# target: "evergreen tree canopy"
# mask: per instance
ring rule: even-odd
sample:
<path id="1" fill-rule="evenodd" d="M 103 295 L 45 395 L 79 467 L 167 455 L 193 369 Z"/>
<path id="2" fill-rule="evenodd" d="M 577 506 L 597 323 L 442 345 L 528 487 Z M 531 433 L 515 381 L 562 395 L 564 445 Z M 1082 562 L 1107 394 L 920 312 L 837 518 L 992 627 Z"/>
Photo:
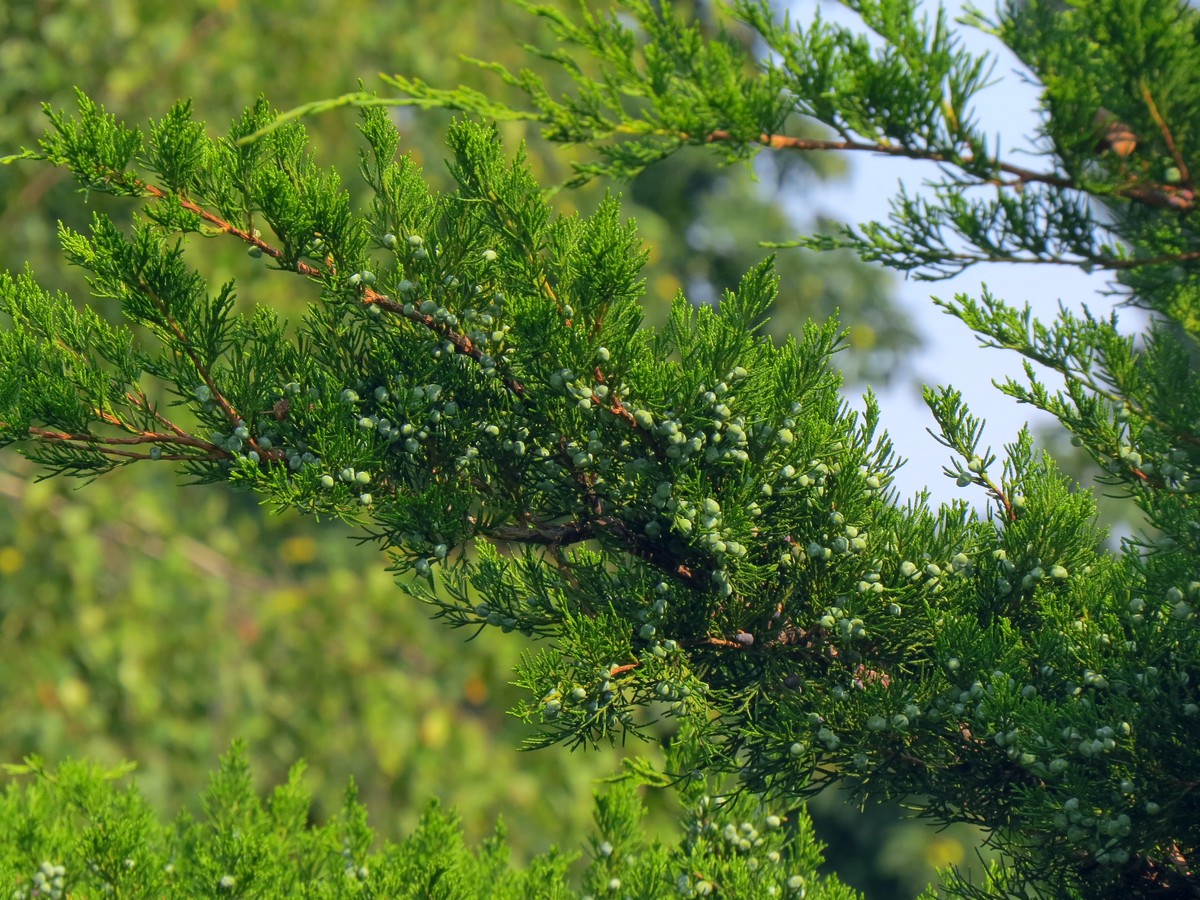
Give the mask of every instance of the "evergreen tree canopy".
<path id="1" fill-rule="evenodd" d="M 959 896 L 1193 896 L 1200 839 L 1200 653 L 1197 636 L 1200 457 L 1194 148 L 1200 121 L 1196 12 L 1176 0 L 1031 2 L 970 18 L 1013 48 L 1042 86 L 1044 155 L 1032 166 L 1012 164 L 975 124 L 974 99 L 989 77 L 988 61 L 964 52 L 943 13 L 928 19 L 905 0 L 848 2 L 878 41 L 831 24 L 780 21 L 765 3 L 737 0 L 729 10 L 772 50 L 757 63 L 736 40 L 707 39 L 664 5 L 628 0 L 619 16 L 530 9 L 551 19 L 561 46 L 544 54 L 575 76 L 575 94 L 553 97 L 532 74 L 499 72 L 530 105 L 394 78 L 402 99 L 356 94 L 279 115 L 260 99 L 215 138 L 182 101 L 144 130 L 128 127 L 81 92 L 76 111 L 48 110 L 52 129 L 26 157 L 69 169 L 83 189 L 140 201 L 131 228 L 97 214 L 89 230 L 60 229 L 66 259 L 86 271 L 96 303 L 120 306 L 126 326 L 41 288 L 31 273 L 0 278 L 0 437 L 52 472 L 91 478 L 134 461 L 170 462 L 194 483 L 228 481 L 272 505 L 350 521 L 390 552 L 399 585 L 453 627 L 521 632 L 542 642 L 515 672 L 528 697 L 515 712 L 539 730 L 529 745 L 590 746 L 644 733 L 656 719 L 674 719 L 690 772 L 731 775 L 768 802 L 804 797 L 838 779 L 862 794 L 906 799 L 935 821 L 979 823 L 1006 858 L 982 886 L 946 878 Z M 595 146 L 598 160 L 577 165 L 577 179 L 632 175 L 693 143 L 738 162 L 762 150 L 867 152 L 925 159 L 940 177 L 929 199 L 900 193 L 890 219 L 796 242 L 841 249 L 932 279 L 986 260 L 1107 268 L 1128 302 L 1154 313 L 1144 335 L 1121 333 L 1116 318 L 1013 306 L 985 292 L 942 302 L 987 343 L 1025 355 L 1029 381 L 1002 386 L 1010 396 L 1054 413 L 1159 532 L 1103 551 L 1093 503 L 1022 432 L 998 454 L 980 444 L 980 424 L 951 386 L 925 390 L 950 477 L 988 499 L 985 511 L 898 498 L 889 483 L 897 466 L 871 395 L 858 415 L 843 403 L 829 358 L 840 345 L 837 322 L 809 324 L 800 336 L 777 345 L 761 329 L 778 287 L 769 262 L 754 267 L 712 308 L 677 297 L 662 328 L 646 327 L 638 304 L 645 250 L 612 196 L 592 214 L 556 215 L 521 157 L 506 159 L 495 128 L 474 118 L 538 120 L 551 139 Z M 267 308 L 235 314 L 236 285 L 205 278 L 202 249 L 231 239 L 310 297 L 308 313 L 292 325 Z M 400 146 L 388 105 L 451 106 L 471 114 L 448 130 L 454 190 L 434 193 Z M 357 209 L 337 174 L 313 161 L 300 115 L 339 105 L 361 106 L 361 174 L 373 199 Z M 789 137 L 796 116 L 830 128 L 829 138 Z M 1043 385 L 1038 366 L 1062 376 L 1061 391 Z"/>

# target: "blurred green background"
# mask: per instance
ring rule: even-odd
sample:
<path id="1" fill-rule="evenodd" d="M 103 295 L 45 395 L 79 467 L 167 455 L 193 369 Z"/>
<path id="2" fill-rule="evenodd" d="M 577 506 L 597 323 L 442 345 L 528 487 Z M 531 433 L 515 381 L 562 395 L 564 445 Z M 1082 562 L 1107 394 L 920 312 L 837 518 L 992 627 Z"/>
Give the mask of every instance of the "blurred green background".
<path id="1" fill-rule="evenodd" d="M 617 752 L 518 751 L 523 727 L 504 713 L 517 697 L 506 681 L 523 646 L 518 636 L 485 632 L 468 646 L 395 588 L 378 548 L 354 543 L 347 529 L 290 515 L 270 517 L 252 498 L 217 487 L 184 488 L 163 464 L 124 469 L 87 487 L 60 479 L 40 483 L 14 451 L 0 459 L 0 762 L 37 752 L 51 761 L 84 754 L 108 763 L 136 759 L 144 792 L 167 815 L 190 801 L 234 736 L 247 739 L 263 785 L 277 782 L 296 758 L 306 758 L 318 817 L 338 807 L 347 778 L 355 777 L 378 830 L 395 836 L 411 827 L 429 795 L 437 795 L 460 810 L 470 839 L 487 834 L 502 813 L 519 858 L 551 845 L 577 850 L 586 836 L 595 781 L 617 769 Z M 0 155 L 34 144 L 45 124 L 39 105 L 70 106 L 77 85 L 129 123 L 160 116 L 180 97 L 194 98 L 196 114 L 216 133 L 261 92 L 279 109 L 356 89 L 359 78 L 372 90 L 378 71 L 401 72 L 435 83 L 499 90 L 498 83 L 459 59 L 461 54 L 531 66 L 519 43 L 550 40 L 532 17 L 498 0 L 471 0 L 472 10 L 438 0 L 312 0 L 272 3 L 127 0 L 44 0 L 0 6 Z M 592 208 L 606 188 L 620 189 L 651 250 L 646 309 L 654 323 L 680 288 L 697 302 L 710 302 L 764 254 L 755 241 L 788 238 L 805 226 L 785 214 L 814 180 L 843 175 L 835 156 L 776 158 L 755 177 L 747 168 L 717 169 L 704 154 L 681 154 L 631 184 L 557 193 L 554 203 L 564 211 Z M 902 376 L 916 340 L 882 273 L 847 258 L 791 252 L 779 258 L 783 289 L 771 331 L 779 337 L 840 307 L 850 350 L 838 356 L 850 379 L 875 383 Z M 878 807 L 864 817 L 830 792 L 813 807 L 828 841 L 831 867 L 875 896 L 910 896 L 931 877 L 931 866 L 969 861 L 971 838 L 958 832 L 935 834 Z M 27 163 L 0 167 L 0 266 L 19 272 L 28 262 L 42 283 L 87 299 L 86 282 L 62 264 L 54 233 L 59 220 L 83 229 L 95 210 L 127 223 L 130 206 L 78 193 L 64 171 Z M 215 282 L 236 277 L 242 304 L 268 303 L 296 317 L 315 292 L 250 260 L 236 242 L 211 240 L 192 246 L 190 260 Z M 321 162 L 337 166 L 360 198 L 354 114 L 343 110 L 309 121 Z M 442 140 L 448 115 L 396 111 L 395 119 L 431 181 L 446 184 Z M 546 185 L 568 176 L 570 151 L 547 146 L 522 126 L 505 127 L 506 142 L 528 141 L 533 172 Z M 676 3 L 712 29 L 711 3 Z"/>

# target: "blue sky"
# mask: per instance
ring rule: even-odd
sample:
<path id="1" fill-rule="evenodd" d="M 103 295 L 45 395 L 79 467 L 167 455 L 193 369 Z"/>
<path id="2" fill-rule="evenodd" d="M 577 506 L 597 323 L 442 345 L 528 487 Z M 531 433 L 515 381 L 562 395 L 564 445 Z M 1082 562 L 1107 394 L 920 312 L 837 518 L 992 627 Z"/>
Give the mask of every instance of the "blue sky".
<path id="1" fill-rule="evenodd" d="M 1103 274 L 1088 275 L 1073 267 L 993 264 L 977 266 L 954 278 L 936 283 L 897 279 L 897 298 L 909 311 L 927 346 L 913 364 L 918 380 L 932 385 L 949 384 L 960 390 L 973 413 L 987 419 L 984 441 L 1002 456 L 1002 445 L 1012 440 L 1026 421 L 1044 426 L 1054 420 L 1029 406 L 1020 406 L 991 384 L 1010 376 L 1024 381 L 1021 358 L 1011 352 L 980 348 L 974 335 L 963 324 L 934 307 L 931 297 L 950 298 L 961 292 L 978 297 L 984 284 L 995 296 L 1018 306 L 1028 302 L 1044 321 L 1052 319 L 1060 301 L 1074 310 L 1086 303 L 1093 311 L 1107 313 L 1113 301 L 1101 294 L 1108 280 Z M 981 93 L 975 106 L 978 120 L 990 135 L 997 135 L 1004 158 L 1040 170 L 1030 138 L 1037 125 L 1037 93 L 1016 58 L 991 36 L 958 25 L 965 47 L 976 53 L 988 52 L 995 61 L 994 86 Z M 920 384 L 905 382 L 879 392 L 884 424 L 901 456 L 909 460 L 898 476 L 898 488 L 907 496 L 928 485 L 936 502 L 962 496 L 980 508 L 987 500 L 978 488 L 961 489 L 940 473 L 951 454 L 924 431 L 934 423 L 920 397 Z M 938 174 L 934 167 L 916 162 L 850 154 L 851 175 L 845 182 L 824 185 L 803 200 L 806 209 L 817 208 L 845 222 L 859 223 L 886 218 L 889 200 L 902 182 L 911 191 Z M 856 17 L 839 4 L 825 0 L 795 0 L 790 5 L 793 22 L 809 23 L 818 7 L 824 19 L 861 26 Z M 957 17 L 964 4 L 952 1 L 944 5 Z M 1051 386 L 1058 383 L 1052 375 L 1044 380 Z M 850 398 L 861 409 L 861 398 Z M 937 5 L 925 3 L 931 12 Z"/>

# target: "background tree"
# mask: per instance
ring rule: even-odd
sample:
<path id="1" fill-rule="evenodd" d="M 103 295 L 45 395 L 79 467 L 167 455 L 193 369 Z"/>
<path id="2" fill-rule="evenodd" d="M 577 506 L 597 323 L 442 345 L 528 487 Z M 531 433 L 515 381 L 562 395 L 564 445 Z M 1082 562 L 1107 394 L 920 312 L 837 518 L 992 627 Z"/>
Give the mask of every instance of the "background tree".
<path id="1" fill-rule="evenodd" d="M 1140 505 L 1160 534 L 1115 554 L 1099 551 L 1093 506 L 1018 436 L 1002 465 L 978 440 L 978 424 L 951 388 L 927 392 L 956 480 L 992 498 L 986 514 L 900 502 L 887 489 L 894 462 L 870 401 L 861 419 L 842 406 L 828 362 L 837 331 L 816 325 L 780 347 L 755 333 L 776 289 L 768 265 L 753 267 L 714 312 L 677 300 L 662 330 L 639 329 L 640 246 L 611 201 L 588 216 L 553 219 L 525 168 L 505 162 L 494 131 L 461 122 L 450 130 L 455 192 L 430 196 L 376 99 L 363 94 L 364 177 L 376 196 L 365 216 L 306 155 L 303 131 L 258 103 L 218 142 L 206 137 L 180 104 L 142 140 L 82 98 L 77 118 L 56 114 L 39 153 L 96 190 L 150 198 L 131 239 L 100 217 L 88 233 L 63 231 L 66 256 L 92 272 L 91 286 L 162 343 L 154 356 L 26 279 L 5 281 L 6 353 L 40 378 L 31 385 L 11 365 L 0 391 L 8 434 L 48 467 L 90 476 L 130 456 L 179 461 L 198 480 L 230 480 L 280 505 L 362 522 L 417 579 L 400 583 L 455 625 L 523 632 L 544 641 L 516 670 L 530 697 L 518 709 L 547 742 L 586 744 L 651 727 L 642 714 L 668 713 L 693 756 L 674 772 L 728 773 L 766 797 L 801 798 L 835 777 L 866 793 L 918 800 L 933 818 L 982 823 L 1008 858 L 981 889 L 950 880 L 958 893 L 1022 894 L 1037 886 L 1065 896 L 1191 892 L 1197 833 L 1189 773 L 1196 771 L 1194 472 L 1194 415 L 1178 399 L 1194 395 L 1188 103 L 1196 63 L 1194 13 L 1171 4 L 1007 10 L 994 27 L 1044 81 L 1049 147 L 1045 169 L 1019 167 L 990 153 L 969 112 L 987 66 L 959 50 L 942 21 L 921 21 L 905 2 L 854 5 L 884 43 L 879 52 L 840 27 L 782 27 L 761 4 L 735 7 L 775 53 L 752 75 L 734 40 L 709 40 L 667 11 L 631 1 L 638 32 L 616 17 L 553 18 L 559 39 L 594 53 L 608 76 L 560 104 L 529 75 L 510 78 L 534 99 L 534 113 L 513 112 L 478 94 L 394 80 L 418 102 L 546 123 L 551 137 L 600 145 L 601 164 L 582 164 L 579 174 L 631 174 L 693 142 L 741 159 L 761 148 L 887 152 L 939 163 L 947 176 L 930 202 L 900 196 L 893 221 L 808 240 L 934 276 L 985 260 L 1064 261 L 1116 270 L 1132 296 L 1169 322 L 1138 348 L 1109 322 L 1064 312 L 1048 326 L 986 294 L 946 305 L 978 333 L 1062 375 L 1064 391 L 1009 383 L 1011 395 L 1054 412 Z M 207 227 L 237 238 L 320 291 L 292 344 L 269 311 L 230 319 L 227 289 L 210 293 L 169 242 Z M 140 391 L 140 373 L 156 374 L 201 427 L 171 420 Z M 785 113 L 808 115 L 839 132 L 830 140 L 784 135 Z M 1146 157 L 1110 138 L 1115 126 L 1138 137 Z M 1095 218 L 1087 197 L 1112 205 L 1109 221 Z"/>

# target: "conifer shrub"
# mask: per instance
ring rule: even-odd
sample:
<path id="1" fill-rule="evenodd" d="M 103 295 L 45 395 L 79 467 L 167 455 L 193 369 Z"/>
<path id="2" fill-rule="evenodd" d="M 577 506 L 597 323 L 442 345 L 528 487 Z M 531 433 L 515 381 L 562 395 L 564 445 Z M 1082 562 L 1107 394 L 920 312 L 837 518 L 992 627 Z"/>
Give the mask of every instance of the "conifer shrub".
<path id="1" fill-rule="evenodd" d="M 88 231 L 60 229 L 64 258 L 89 274 L 92 307 L 41 289 L 32 273 L 0 277 L 0 436 L 52 473 L 91 478 L 132 462 L 172 465 L 193 483 L 227 482 L 272 506 L 350 522 L 389 552 L 399 588 L 455 629 L 515 631 L 540 641 L 514 672 L 527 697 L 514 712 L 535 729 L 528 746 L 596 747 L 671 724 L 682 749 L 654 779 L 682 785 L 686 833 L 677 850 L 636 843 L 635 800 L 625 788 L 598 801 L 599 840 L 585 890 L 632 896 L 841 892 L 813 877 L 813 846 L 801 813 L 792 813 L 795 868 L 763 868 L 773 814 L 837 780 L 863 795 L 904 799 L 934 821 L 982 825 L 1005 860 L 976 885 L 948 872 L 945 887 L 959 896 L 1145 896 L 1194 894 L 1200 838 L 1196 606 L 1199 601 L 1196 222 L 1191 150 L 1198 130 L 1196 12 L 1174 1 L 1029 3 L 970 18 L 1009 45 L 1040 81 L 1045 115 L 1041 167 L 1011 164 L 976 124 L 972 103 L 988 78 L 987 60 L 963 51 L 941 12 L 931 21 L 903 0 L 849 3 L 880 40 L 870 43 L 840 25 L 796 26 L 749 0 L 731 6 L 773 52 L 753 61 L 735 41 L 708 41 L 667 7 L 629 0 L 626 17 L 545 11 L 561 42 L 593 57 L 591 74 L 567 51 L 547 51 L 576 76 L 577 94 L 556 99 L 530 74 L 499 73 L 529 98 L 526 107 L 393 77 L 401 98 L 356 94 L 279 115 L 260 99 L 217 138 L 181 102 L 144 130 L 128 127 L 81 92 L 76 111 L 49 110 L 50 131 L 24 158 L 68 168 L 84 189 L 138 201 L 131 225 L 97 215 Z M 760 152 L 871 152 L 925 160 L 942 172 L 929 198 L 898 195 L 892 219 L 796 242 L 860 255 L 932 279 L 987 260 L 1108 269 L 1126 301 L 1152 313 L 1144 334 L 1124 334 L 1115 318 L 1011 305 L 987 293 L 940 302 L 987 343 L 1023 354 L 1029 380 L 1001 386 L 1014 399 L 1053 412 L 1118 490 L 1140 506 L 1154 530 L 1106 550 L 1092 500 L 1021 432 L 999 453 L 981 444 L 981 424 L 951 386 L 926 388 L 936 439 L 950 453 L 945 473 L 986 507 L 900 499 L 891 485 L 897 461 L 869 393 L 860 414 L 842 400 L 830 357 L 839 347 L 838 323 L 809 323 L 796 338 L 775 344 L 761 329 L 778 288 L 767 261 L 711 308 L 677 297 L 663 328 L 645 328 L 638 304 L 645 249 L 611 195 L 592 214 L 556 215 L 543 190 L 479 117 L 538 119 L 552 139 L 598 147 L 577 178 L 630 175 L 695 143 L 737 162 Z M 341 878 L 337 823 L 302 829 L 304 800 L 292 781 L 265 807 L 248 793 L 236 750 L 215 780 L 204 827 L 160 830 L 132 795 L 100 790 L 101 774 L 78 765 L 10 791 L 6 815 L 30 891 L 60 890 L 74 874 L 116 885 L 128 858 L 150 892 L 171 887 L 160 847 L 176 847 L 189 889 L 243 892 Z M 380 873 L 382 892 L 528 889 L 527 875 L 502 868 L 498 842 L 469 853 L 443 814 L 431 812 L 413 838 L 362 863 L 367 842 L 351 837 L 349 869 Z M 236 312 L 236 285 L 208 282 L 202 248 L 231 239 L 310 296 L 309 313 L 291 325 L 266 308 Z M 454 192 L 431 193 L 387 116 L 392 104 L 453 107 L 471 114 L 448 131 Z M 365 208 L 311 158 L 301 115 L 348 104 L 360 107 Z M 120 809 L 121 824 L 68 839 L 60 784 L 100 823 Z M 695 786 L 734 777 L 735 817 L 720 819 Z M 830 139 L 788 138 L 795 115 L 825 124 Z M 552 885 L 565 863 L 549 855 L 528 870 Z M 1037 367 L 1058 375 L 1065 387 L 1048 388 Z"/>

